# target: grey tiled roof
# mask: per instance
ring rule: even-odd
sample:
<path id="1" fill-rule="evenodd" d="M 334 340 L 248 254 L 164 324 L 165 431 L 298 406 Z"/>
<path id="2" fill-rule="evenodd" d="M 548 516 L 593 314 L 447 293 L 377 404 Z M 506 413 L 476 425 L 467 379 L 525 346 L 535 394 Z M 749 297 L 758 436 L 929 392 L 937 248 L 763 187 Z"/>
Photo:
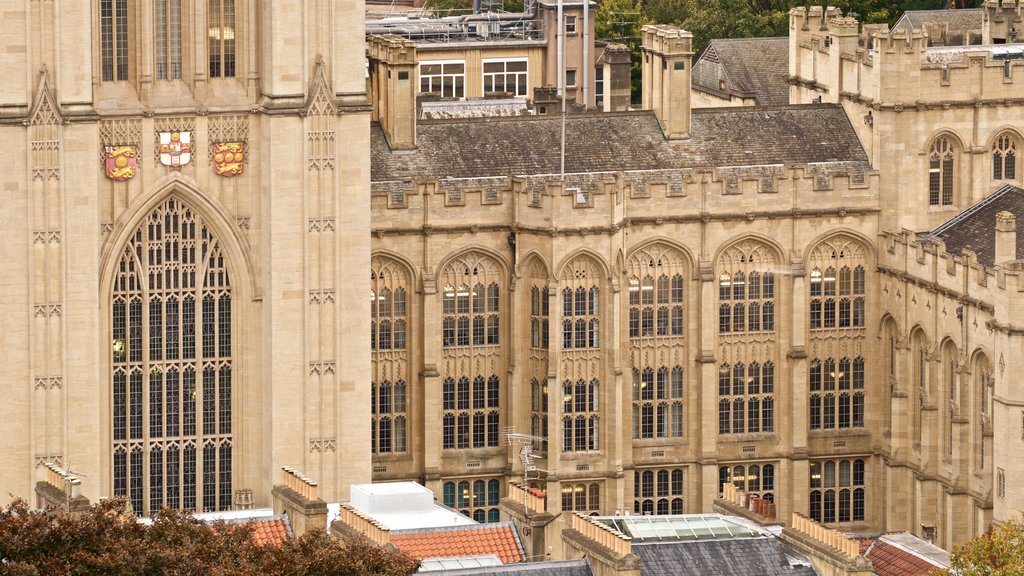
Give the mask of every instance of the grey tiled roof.
<path id="1" fill-rule="evenodd" d="M 964 249 L 975 251 L 978 262 L 988 266 L 994 265 L 995 255 L 995 224 L 996 214 L 1002 211 L 1010 212 L 1016 217 L 1018 224 L 1016 255 L 1020 259 L 1024 253 L 1024 190 L 1011 186 L 1004 186 L 977 203 L 967 208 L 957 216 L 929 233 L 926 238 L 940 237 L 945 243 L 947 252 L 954 255 L 960 255 Z"/>
<path id="2" fill-rule="evenodd" d="M 969 41 L 968 34 L 974 34 L 980 37 L 982 26 L 982 8 L 975 9 L 937 10 L 916 10 L 906 11 L 892 28 L 896 30 L 925 29 L 927 24 L 940 25 L 945 24 L 948 42 L 955 44 L 967 44 Z"/>
<path id="3" fill-rule="evenodd" d="M 791 566 L 785 555 L 781 542 L 773 538 L 756 538 L 752 539 L 714 540 L 680 543 L 634 544 L 631 550 L 642 560 L 641 576 L 813 576 L 817 573 L 809 566 Z"/>
<path id="4" fill-rule="evenodd" d="M 722 92 L 720 81 L 725 81 L 725 92 L 745 98 L 755 98 L 757 105 L 784 105 L 789 103 L 788 66 L 788 37 L 773 37 L 769 38 L 713 39 L 693 67 L 693 86 L 717 93 Z"/>
<path id="5" fill-rule="evenodd" d="M 825 104 L 754 108 L 697 109 L 692 112 L 692 138 L 666 141 L 652 112 L 598 113 L 567 116 L 565 173 L 578 173 L 777 164 L 797 165 L 828 162 L 851 162 L 869 166 L 867 158 L 841 106 Z M 524 118 L 483 118 L 421 121 L 417 128 L 417 151 L 391 152 L 378 125 L 371 130 L 371 181 L 376 182 L 418 179 L 557 174 L 560 169 L 561 116 L 540 116 Z"/>
<path id="6" fill-rule="evenodd" d="M 594 576 L 587 560 L 579 560 L 512 563 L 498 566 L 451 570 L 442 571 L 444 575 L 460 576 L 483 575 L 497 575 L 512 574 L 522 576 Z M 426 575 L 432 572 L 425 572 Z"/>

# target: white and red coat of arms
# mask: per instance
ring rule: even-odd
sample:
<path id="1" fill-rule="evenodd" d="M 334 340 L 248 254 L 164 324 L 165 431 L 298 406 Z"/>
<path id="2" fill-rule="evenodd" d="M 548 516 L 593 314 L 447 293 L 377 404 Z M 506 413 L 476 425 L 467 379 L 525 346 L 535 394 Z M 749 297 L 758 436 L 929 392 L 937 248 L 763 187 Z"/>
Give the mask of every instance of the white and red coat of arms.
<path id="1" fill-rule="evenodd" d="M 191 142 L 191 131 L 169 131 L 159 133 L 160 140 L 159 151 L 160 160 L 163 165 L 175 167 L 183 166 L 189 163 L 192 151 Z"/>

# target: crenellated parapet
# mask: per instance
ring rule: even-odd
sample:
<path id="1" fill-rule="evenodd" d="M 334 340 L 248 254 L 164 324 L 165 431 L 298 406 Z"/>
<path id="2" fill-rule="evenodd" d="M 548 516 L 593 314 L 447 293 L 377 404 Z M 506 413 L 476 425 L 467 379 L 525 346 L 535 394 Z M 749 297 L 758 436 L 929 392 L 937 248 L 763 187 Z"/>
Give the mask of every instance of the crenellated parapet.
<path id="1" fill-rule="evenodd" d="M 445 229 L 455 232 L 480 232 L 513 228 L 557 235 L 562 230 L 614 231 L 628 223 L 653 222 L 688 222 L 747 219 L 752 215 L 770 215 L 777 218 L 799 218 L 818 215 L 874 214 L 877 210 L 877 174 L 860 161 L 814 163 L 796 167 L 780 164 L 691 169 L 612 172 L 558 175 L 529 175 L 374 182 L 372 186 L 371 205 L 377 235 L 416 233 L 425 225 L 435 233 Z M 470 222 L 465 217 L 466 209 L 475 214 Z"/>

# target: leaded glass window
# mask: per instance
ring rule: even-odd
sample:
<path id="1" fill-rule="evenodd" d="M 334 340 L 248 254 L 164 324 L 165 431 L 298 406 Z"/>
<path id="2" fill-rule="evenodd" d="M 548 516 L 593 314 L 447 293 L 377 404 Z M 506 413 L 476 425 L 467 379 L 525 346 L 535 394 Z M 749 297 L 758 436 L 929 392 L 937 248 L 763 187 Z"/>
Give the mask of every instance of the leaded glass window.
<path id="1" fill-rule="evenodd" d="M 122 252 L 115 275 L 110 312 L 112 332 L 112 447 L 114 496 L 127 498 L 136 514 L 149 514 L 163 506 L 198 511 L 222 510 L 231 508 L 232 482 L 232 296 L 230 279 L 222 248 L 202 218 L 178 199 L 163 201 L 133 233 Z"/>

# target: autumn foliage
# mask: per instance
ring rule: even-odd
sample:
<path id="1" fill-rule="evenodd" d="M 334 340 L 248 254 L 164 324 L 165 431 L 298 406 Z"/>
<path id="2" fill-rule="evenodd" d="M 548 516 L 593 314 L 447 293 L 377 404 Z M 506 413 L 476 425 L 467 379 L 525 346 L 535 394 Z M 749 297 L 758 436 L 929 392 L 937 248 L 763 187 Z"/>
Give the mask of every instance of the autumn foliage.
<path id="1" fill-rule="evenodd" d="M 16 501 L 0 513 L 0 574 L 23 575 L 52 574 L 87 575 L 184 575 L 203 574 L 217 576 L 260 574 L 276 576 L 323 575 L 366 575 L 395 576 L 411 574 L 419 567 L 416 560 L 396 550 L 378 546 L 360 537 L 336 537 L 321 531 L 312 531 L 280 545 L 258 545 L 251 539 L 251 528 L 244 524 L 206 523 L 184 513 L 165 509 L 154 517 L 152 524 L 143 524 L 126 512 L 124 501 L 104 501 L 86 512 L 74 515 L 55 510 L 29 511 L 24 501 Z"/>
<path id="2" fill-rule="evenodd" d="M 954 549 L 950 556 L 950 568 L 940 574 L 963 576 L 1018 576 L 1024 574 L 1024 524 L 1019 521 L 1010 521 L 993 528 L 986 533 Z"/>

